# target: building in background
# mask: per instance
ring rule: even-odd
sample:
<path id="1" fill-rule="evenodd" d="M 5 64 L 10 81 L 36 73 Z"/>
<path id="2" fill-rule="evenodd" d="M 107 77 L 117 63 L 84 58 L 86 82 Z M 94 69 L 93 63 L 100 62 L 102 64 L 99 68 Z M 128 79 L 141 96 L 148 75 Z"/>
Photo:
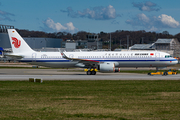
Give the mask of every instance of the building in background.
<path id="1" fill-rule="evenodd" d="M 61 48 L 61 45 L 62 39 L 52 38 L 43 38 L 29 37 L 23 37 L 24 39 L 27 43 L 32 49 L 36 49 L 49 48 Z"/>
<path id="2" fill-rule="evenodd" d="M 102 49 L 102 41 L 99 40 L 98 35 L 94 34 L 93 34 L 85 36 L 88 38 L 85 40 L 69 40 L 63 41 L 62 39 L 52 38 L 46 38 L 28 37 L 23 37 L 24 39 L 31 48 L 37 50 L 37 49 L 48 48 L 64 48 L 69 50 L 80 49 L 92 49 L 90 50 Z M 9 38 L 7 31 L 7 29 L 14 29 L 14 26 L 4 25 L 0 25 L 0 47 L 5 48 L 11 48 Z"/>
<path id="3" fill-rule="evenodd" d="M 14 29 L 14 26 L 6 25 L 0 25 L 0 47 L 5 48 L 11 48 L 8 34 L 7 33 L 7 29 Z"/>
<path id="4" fill-rule="evenodd" d="M 86 36 L 87 40 L 87 48 L 90 49 L 96 50 L 97 49 L 102 49 L 102 40 L 101 42 L 97 34 L 91 34 Z"/>
<path id="5" fill-rule="evenodd" d="M 173 52 L 172 56 L 176 57 L 180 57 L 180 45 L 179 41 L 175 38 L 171 38 L 173 39 L 158 39 L 155 43 L 155 48 L 156 50 L 167 51 L 168 52 L 169 51 L 173 51 Z"/>
<path id="6" fill-rule="evenodd" d="M 23 37 L 24 39 L 31 48 L 34 49 L 50 48 L 61 48 L 61 45 L 62 39 L 52 38 L 44 38 L 28 37 Z M 4 25 L 0 25 L 0 47 L 4 48 L 4 49 L 8 48 L 12 48 L 11 47 L 8 34 L 7 31 L 7 29 L 14 29 L 14 26 Z"/>
<path id="7" fill-rule="evenodd" d="M 180 44 L 178 40 L 174 38 L 170 39 L 161 39 L 163 38 L 159 39 L 154 43 L 152 44 L 136 44 L 130 47 L 129 49 L 132 50 L 156 50 L 168 53 L 174 57 L 180 57 Z"/>
<path id="8" fill-rule="evenodd" d="M 86 49 L 93 50 L 102 49 L 102 41 L 99 40 L 98 35 L 94 34 L 95 35 L 89 35 L 85 36 L 88 38 L 85 40 L 67 40 L 62 42 L 62 48 L 65 48 L 69 50 L 72 49 L 70 50 L 75 49 Z"/>
<path id="9" fill-rule="evenodd" d="M 179 41 L 177 39 L 171 38 L 173 39 L 158 39 L 155 43 L 155 49 L 158 50 L 174 50 L 177 44 L 178 45 L 179 45 Z"/>
<path id="10" fill-rule="evenodd" d="M 155 50 L 155 48 L 154 44 L 135 44 L 132 46 L 128 48 L 131 50 Z"/>

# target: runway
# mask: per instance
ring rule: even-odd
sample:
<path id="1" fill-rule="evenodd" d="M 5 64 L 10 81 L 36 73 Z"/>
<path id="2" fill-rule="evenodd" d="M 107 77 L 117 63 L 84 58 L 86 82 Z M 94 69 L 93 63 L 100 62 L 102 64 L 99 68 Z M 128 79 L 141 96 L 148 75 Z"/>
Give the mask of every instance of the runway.
<path id="1" fill-rule="evenodd" d="M 44 80 L 180 80 L 180 74 L 176 75 L 160 76 L 162 75 L 150 76 L 146 74 L 128 73 L 101 73 L 97 72 L 97 75 L 86 75 L 86 73 L 84 72 L 73 72 L 72 70 L 54 69 L 0 69 L 0 81 L 28 81 L 29 78 L 40 78 Z"/>

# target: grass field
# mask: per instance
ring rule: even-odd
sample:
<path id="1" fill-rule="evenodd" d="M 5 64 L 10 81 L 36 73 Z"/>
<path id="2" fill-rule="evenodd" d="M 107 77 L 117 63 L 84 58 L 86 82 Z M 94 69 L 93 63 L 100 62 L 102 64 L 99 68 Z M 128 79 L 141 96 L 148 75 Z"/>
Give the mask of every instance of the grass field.
<path id="1" fill-rule="evenodd" d="M 6 120 L 19 119 L 35 120 L 44 119 L 51 120 L 55 119 L 60 120 L 60 119 L 67 120 L 86 120 L 90 119 L 117 120 L 127 120 L 131 119 L 135 120 L 144 119 L 168 120 L 172 119 L 176 120 L 180 119 L 180 81 L 125 81 L 112 81 L 107 81 L 45 81 L 42 83 L 34 83 L 23 81 L 0 81 L 0 119 Z"/>

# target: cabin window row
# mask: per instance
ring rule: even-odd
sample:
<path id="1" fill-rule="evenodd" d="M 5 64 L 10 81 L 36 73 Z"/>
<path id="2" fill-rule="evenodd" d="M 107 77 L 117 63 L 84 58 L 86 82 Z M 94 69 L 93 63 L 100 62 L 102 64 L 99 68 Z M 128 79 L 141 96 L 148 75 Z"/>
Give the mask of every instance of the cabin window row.
<path id="1" fill-rule="evenodd" d="M 41 58 L 62 58 L 62 56 L 41 56 Z"/>
<path id="2" fill-rule="evenodd" d="M 152 56 L 78 56 L 78 58 L 152 58 Z"/>
<path id="3" fill-rule="evenodd" d="M 119 53 L 121 54 L 115 53 L 106 53 L 105 56 L 119 56 L 117 55 L 121 56 L 125 55 L 123 56 L 133 56 L 133 54 L 133 53 L 126 54 L 124 53 L 125 54 Z M 134 55 L 148 55 L 148 53 L 135 53 Z"/>

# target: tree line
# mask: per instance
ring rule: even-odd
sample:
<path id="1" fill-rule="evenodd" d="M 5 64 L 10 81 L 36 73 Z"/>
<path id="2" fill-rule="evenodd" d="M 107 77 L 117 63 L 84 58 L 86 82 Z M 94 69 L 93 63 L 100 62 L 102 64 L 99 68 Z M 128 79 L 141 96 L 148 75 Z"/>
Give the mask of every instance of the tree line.
<path id="1" fill-rule="evenodd" d="M 110 34 L 111 36 L 111 41 L 112 49 L 119 48 L 126 48 L 127 44 L 127 39 L 129 39 L 129 46 L 136 44 L 148 44 L 153 43 L 159 38 L 177 38 L 180 42 L 180 33 L 173 35 L 169 34 L 168 31 L 164 31 L 161 33 L 151 32 L 147 32 L 143 30 L 137 31 L 133 31 L 117 30 L 117 31 L 109 33 L 104 32 L 96 33 L 97 34 L 100 41 L 102 41 L 103 45 L 103 48 L 108 48 L 109 43 L 110 39 Z M 66 32 L 60 32 L 48 33 L 41 31 L 37 31 L 21 30 L 19 29 L 17 30 L 22 37 L 37 37 L 52 38 L 56 38 L 63 39 L 64 41 L 69 39 L 74 40 L 87 40 L 87 35 L 91 34 L 95 34 L 95 33 L 91 33 L 84 31 L 80 31 L 74 34 L 73 34 Z"/>

